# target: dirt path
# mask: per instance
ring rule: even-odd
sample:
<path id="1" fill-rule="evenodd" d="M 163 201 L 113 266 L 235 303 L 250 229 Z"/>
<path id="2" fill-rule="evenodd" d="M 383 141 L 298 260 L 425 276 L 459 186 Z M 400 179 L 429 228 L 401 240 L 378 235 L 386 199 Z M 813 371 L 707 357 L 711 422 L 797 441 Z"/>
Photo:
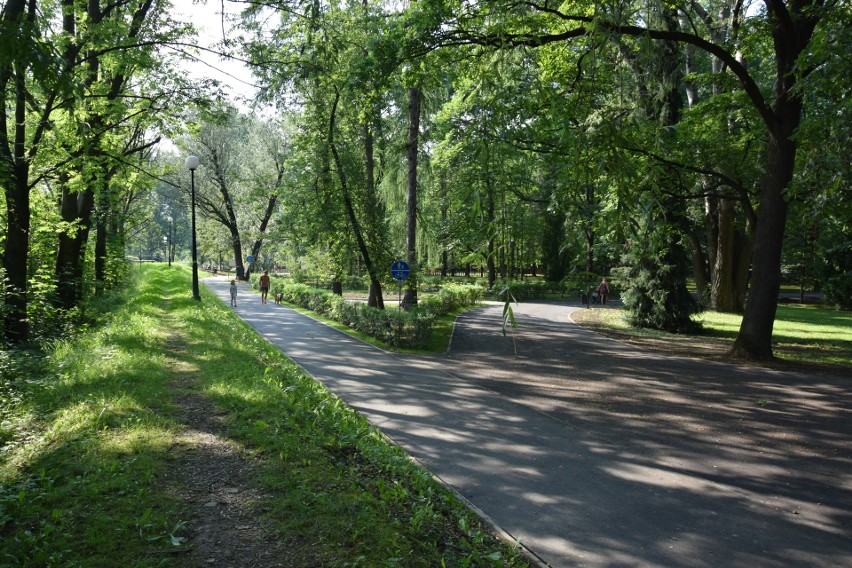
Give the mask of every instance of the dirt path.
<path id="1" fill-rule="evenodd" d="M 250 454 L 228 437 L 224 422 L 224 413 L 216 410 L 209 401 L 197 393 L 195 377 L 199 370 L 175 357 L 169 361 L 175 377 L 171 384 L 176 392 L 177 417 L 185 426 L 172 449 L 174 457 L 164 481 L 166 490 L 183 500 L 191 518 L 184 530 L 187 535 L 181 565 L 197 567 L 202 566 L 238 568 L 275 568 L 285 566 L 286 552 L 279 541 L 274 540 L 265 533 L 259 518 L 264 497 L 255 486 L 256 466 Z M 168 342 L 168 351 L 179 353 L 183 348 L 181 336 L 173 335 Z"/>

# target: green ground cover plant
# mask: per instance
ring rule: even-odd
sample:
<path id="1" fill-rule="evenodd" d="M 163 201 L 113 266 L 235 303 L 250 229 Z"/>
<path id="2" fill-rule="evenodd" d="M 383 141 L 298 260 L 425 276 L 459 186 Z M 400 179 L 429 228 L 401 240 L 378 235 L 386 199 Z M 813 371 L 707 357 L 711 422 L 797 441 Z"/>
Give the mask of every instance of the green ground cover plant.
<path id="1" fill-rule="evenodd" d="M 0 393 L 0 566 L 190 566 L 194 546 L 192 529 L 199 524 L 199 509 L 189 506 L 181 470 L 197 424 L 189 421 L 188 399 L 204 410 L 203 420 L 216 416 L 230 443 L 247 457 L 252 470 L 248 482 L 261 497 L 247 503 L 265 538 L 286 550 L 288 566 L 526 566 L 516 552 L 482 528 L 474 514 L 367 422 L 260 337 L 202 286 L 202 303 L 191 300 L 188 270 L 179 266 L 144 265 L 123 295 L 112 296 L 98 320 L 75 336 L 37 352 L 3 352 Z"/>

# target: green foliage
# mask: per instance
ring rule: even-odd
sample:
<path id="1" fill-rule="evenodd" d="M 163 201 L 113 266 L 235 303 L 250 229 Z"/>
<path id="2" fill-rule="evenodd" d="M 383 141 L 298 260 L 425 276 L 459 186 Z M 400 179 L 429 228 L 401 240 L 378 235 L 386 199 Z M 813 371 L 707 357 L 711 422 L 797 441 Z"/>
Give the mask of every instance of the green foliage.
<path id="1" fill-rule="evenodd" d="M 579 296 L 583 304 L 589 300 L 589 296 L 601 281 L 603 276 L 592 272 L 584 271 L 572 273 L 563 278 L 560 285 L 566 294 Z M 616 284 L 608 280 L 610 291 L 610 296 L 614 297 L 618 295 Z"/>
<path id="2" fill-rule="evenodd" d="M 432 327 L 440 316 L 461 308 L 477 304 L 482 298 L 483 290 L 479 286 L 458 284 L 445 286 L 434 294 L 422 297 L 418 306 L 411 310 L 380 310 L 369 306 L 365 303 L 349 301 L 328 291 L 278 277 L 271 277 L 270 294 L 282 293 L 283 301 L 320 314 L 388 345 L 400 348 L 426 348 L 430 342 Z M 252 275 L 252 282 L 257 285 L 257 275 Z"/>
<path id="3" fill-rule="evenodd" d="M 678 294 L 674 292 L 668 282 L 672 272 L 677 270 L 675 266 L 662 264 L 660 260 L 640 259 L 633 267 L 619 271 L 624 282 L 621 297 L 630 323 L 636 326 L 678 333 L 690 333 L 700 329 L 700 324 L 691 319 L 691 315 L 699 312 L 697 304 L 683 287 L 683 293 Z"/>
<path id="4" fill-rule="evenodd" d="M 823 292 L 826 301 L 845 310 L 852 310 L 852 272 L 848 272 L 828 278 L 823 285 Z"/>
<path id="5" fill-rule="evenodd" d="M 484 293 L 481 286 L 469 284 L 444 284 L 436 293 L 422 297 L 419 302 L 419 307 L 437 316 L 441 316 L 463 308 L 476 305 L 480 303 Z"/>
<path id="6" fill-rule="evenodd" d="M 187 422 L 185 402 L 189 397 L 223 418 L 228 439 L 246 450 L 252 475 L 247 483 L 262 495 L 252 510 L 272 539 L 287 543 L 286 558 L 293 565 L 386 565 L 394 558 L 416 559 L 412 566 L 524 566 L 515 553 L 481 528 L 475 516 L 369 423 L 307 375 L 202 289 L 201 305 L 188 297 L 189 271 L 146 264 L 140 284 L 111 299 L 112 314 L 101 313 L 100 323 L 72 340 L 57 343 L 43 353 L 17 351 L 0 357 L 0 426 L 0 564 L 12 566 L 134 566 L 142 568 L 177 563 L 190 551 L 187 528 L 197 513 L 189 508 L 174 464 L 181 459 L 185 437 L 199 426 Z M 29 380 L 8 381 L 14 374 Z"/>
<path id="7" fill-rule="evenodd" d="M 556 283 L 540 279 L 534 279 L 530 278 L 521 280 L 504 280 L 500 279 L 496 280 L 493 286 L 488 290 L 488 294 L 493 297 L 505 299 L 507 291 L 517 301 L 540 299 L 551 297 L 555 294 L 562 295 L 565 291 L 564 286 L 560 283 Z"/>
<path id="8" fill-rule="evenodd" d="M 822 288 L 827 301 L 843 309 L 852 309 L 852 239 L 849 235 L 849 227 L 852 221 L 848 220 L 846 222 L 833 227 L 827 224 L 829 229 L 822 232 L 820 239 L 826 243 L 821 247 L 824 264 L 823 276 L 824 280 Z"/>

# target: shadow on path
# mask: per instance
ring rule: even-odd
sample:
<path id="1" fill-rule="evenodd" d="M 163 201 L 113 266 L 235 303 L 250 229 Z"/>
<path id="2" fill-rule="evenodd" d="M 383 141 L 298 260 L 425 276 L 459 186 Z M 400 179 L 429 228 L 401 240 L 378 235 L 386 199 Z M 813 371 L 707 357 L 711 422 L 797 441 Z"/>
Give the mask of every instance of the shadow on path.
<path id="1" fill-rule="evenodd" d="M 571 305 L 530 303 L 514 307 L 520 328 L 513 337 L 501 335 L 501 305 L 469 311 L 457 322 L 450 353 L 441 357 L 396 356 L 363 343 L 292 310 L 272 304 L 260 305 L 259 296 L 243 290 L 237 313 L 493 521 L 550 566 L 718 567 L 847 566 L 852 564 L 852 403 L 847 379 L 761 370 L 643 352 L 583 330 L 570 321 Z M 227 281 L 207 278 L 205 284 L 227 302 Z"/>

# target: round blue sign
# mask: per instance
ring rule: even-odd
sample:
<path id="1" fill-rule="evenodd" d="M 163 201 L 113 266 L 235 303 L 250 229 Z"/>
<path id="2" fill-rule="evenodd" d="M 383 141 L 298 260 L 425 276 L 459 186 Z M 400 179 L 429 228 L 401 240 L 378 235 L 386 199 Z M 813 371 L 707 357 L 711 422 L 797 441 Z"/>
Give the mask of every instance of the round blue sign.
<path id="1" fill-rule="evenodd" d="M 255 260 L 254 259 L 253 256 L 249 255 L 246 258 L 246 262 L 251 263 Z"/>
<path id="2" fill-rule="evenodd" d="M 402 260 L 398 260 L 392 264 L 391 269 L 391 275 L 396 279 L 401 281 L 407 278 L 410 272 L 409 266 L 406 262 Z"/>

